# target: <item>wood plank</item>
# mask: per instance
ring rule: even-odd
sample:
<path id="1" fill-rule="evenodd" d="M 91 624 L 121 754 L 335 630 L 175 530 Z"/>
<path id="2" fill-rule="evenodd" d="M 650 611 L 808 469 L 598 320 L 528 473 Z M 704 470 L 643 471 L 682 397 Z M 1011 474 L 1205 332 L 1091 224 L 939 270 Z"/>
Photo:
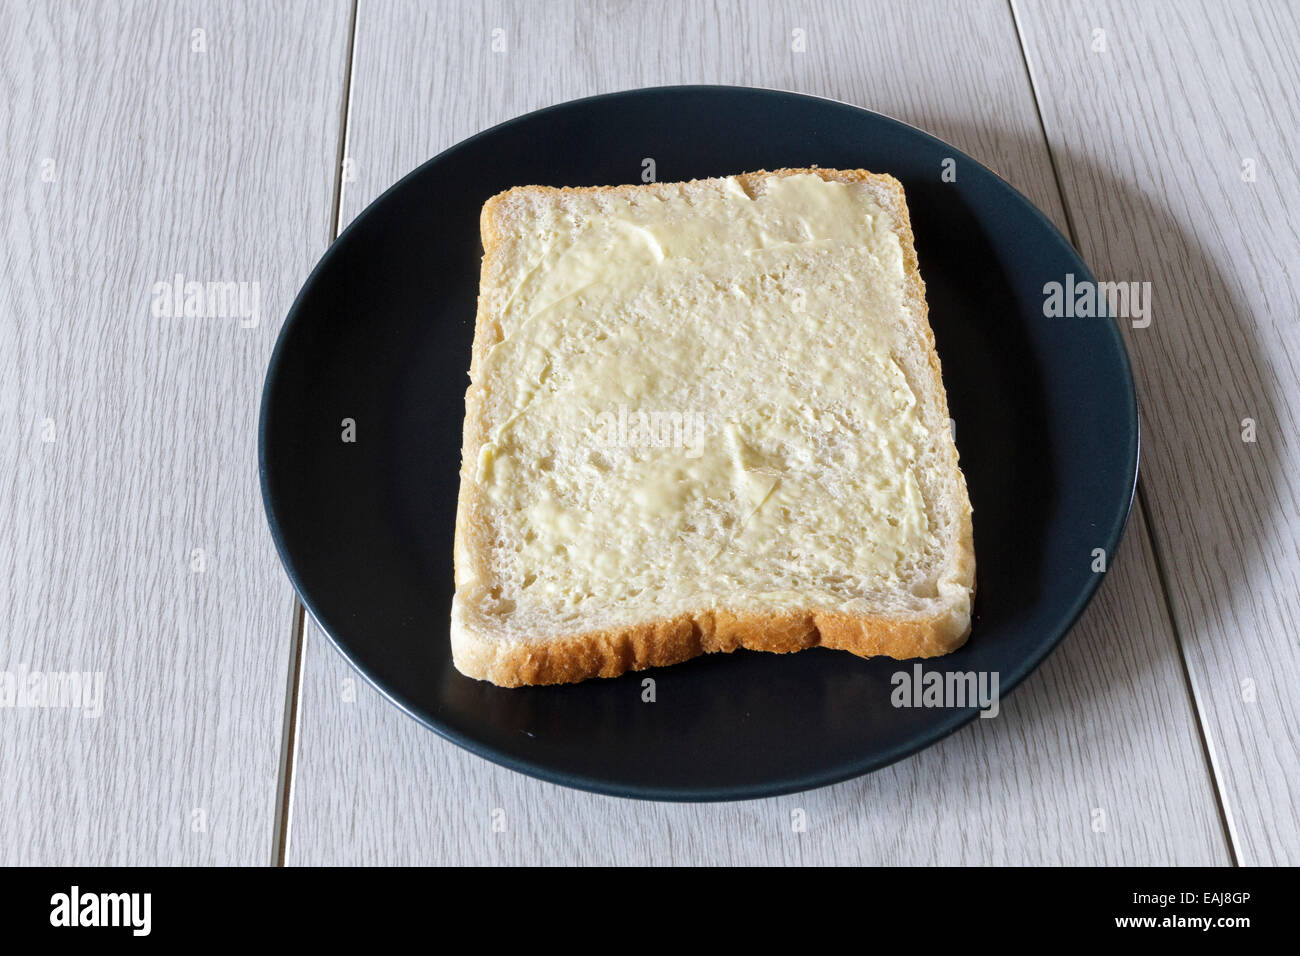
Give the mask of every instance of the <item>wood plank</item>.
<path id="1" fill-rule="evenodd" d="M 289 863 L 362 862 L 830 863 L 1227 862 L 1228 856 L 1197 731 L 1139 515 L 1100 595 L 1066 645 L 1006 703 L 1001 717 L 971 726 L 911 760 L 862 779 L 793 797 L 719 805 L 640 803 L 578 793 L 514 774 L 460 751 L 406 718 L 365 685 L 313 629 L 305 659 Z M 892 5 L 841 0 L 821 4 L 749 3 L 680 4 L 652 16 L 642 4 L 517 3 L 365 4 L 360 14 L 348 151 L 358 178 L 345 189 L 344 216 L 351 217 L 398 176 L 468 134 L 527 110 L 603 90 L 682 82 L 738 83 L 795 89 L 846 100 L 915 122 L 987 161 L 1062 223 L 1061 210 L 1010 12 L 1004 3 Z M 790 51 L 791 30 L 804 29 L 808 53 Z M 504 29 L 507 53 L 491 52 L 492 30 Z M 808 832 L 794 834 L 790 814 L 805 810 Z M 506 831 L 493 832 L 492 812 L 505 810 Z"/>
<path id="2" fill-rule="evenodd" d="M 0 671 L 102 673 L 102 716 L 76 709 L 0 708 L 0 864 L 264 864 L 272 862 L 277 783 L 295 602 L 265 529 L 257 480 L 256 427 L 262 379 L 282 317 L 304 277 L 329 240 L 351 6 L 302 2 L 287 4 L 191 2 L 180 4 L 5 4 L 0 7 L 0 210 L 0 379 L 6 413 L 0 420 L 0 542 Z M 229 317 L 171 317 L 155 312 L 156 287 L 180 274 L 189 282 L 245 282 L 246 310 L 226 308 Z"/>
<path id="3" fill-rule="evenodd" d="M 1293 3 L 1243 4 L 1050 3 L 1017 5 L 1050 139 L 1082 251 L 1103 278 L 1152 283 L 1153 313 L 1149 328 L 1125 328 L 1140 387 L 1144 419 L 1143 484 L 1172 597 L 1175 619 L 1223 792 L 1241 864 L 1297 864 L 1300 856 L 1300 651 L 1294 632 L 1300 609 L 1300 397 L 1296 376 L 1300 361 L 1300 230 L 1300 175 L 1291 140 L 1300 123 L 1300 14 Z M 1243 441 L 1247 418 L 1255 421 L 1255 442 Z M 1104 31 L 1105 51 L 1093 51 L 1095 29 Z"/>

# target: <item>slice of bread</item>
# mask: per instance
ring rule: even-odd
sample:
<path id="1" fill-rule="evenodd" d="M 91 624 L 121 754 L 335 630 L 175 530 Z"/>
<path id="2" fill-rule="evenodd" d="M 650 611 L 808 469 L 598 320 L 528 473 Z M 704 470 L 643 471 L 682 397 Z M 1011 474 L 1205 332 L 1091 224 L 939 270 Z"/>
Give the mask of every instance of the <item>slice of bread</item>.
<path id="1" fill-rule="evenodd" d="M 455 548 L 456 587 L 450 627 L 454 663 L 463 674 L 506 686 L 569 682 L 679 662 L 704 653 L 746 648 L 784 653 L 820 645 L 864 656 L 927 657 L 951 652 L 967 639 L 974 585 L 971 507 L 958 461 L 902 187 L 894 178 L 858 170 L 786 170 L 688 182 L 601 188 L 519 187 L 492 197 L 482 209 L 483 264 L 466 411 Z"/>

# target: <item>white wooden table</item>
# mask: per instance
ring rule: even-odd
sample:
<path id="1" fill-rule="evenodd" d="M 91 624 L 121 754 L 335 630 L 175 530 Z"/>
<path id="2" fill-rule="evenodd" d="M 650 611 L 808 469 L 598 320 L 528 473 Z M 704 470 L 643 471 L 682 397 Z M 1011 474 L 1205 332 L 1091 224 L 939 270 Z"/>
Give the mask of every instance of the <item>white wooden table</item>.
<path id="1" fill-rule="evenodd" d="M 0 707 L 0 864 L 559 863 L 1300 863 L 1300 199 L 1293 139 L 1300 126 L 1300 4 L 982 0 L 978 2 L 529 0 L 66 3 L 3 0 L 0 18 L 0 674 L 102 673 L 102 714 L 75 707 Z M 1153 283 L 1151 327 L 1125 330 L 1143 400 L 1143 475 L 1130 529 L 1099 596 L 1068 640 L 991 721 L 978 721 L 920 755 L 866 778 L 796 796 L 727 805 L 658 805 L 583 794 L 525 778 L 468 755 L 403 716 L 356 676 L 303 616 L 274 554 L 262 514 L 254 457 L 257 407 L 268 356 L 291 299 L 337 231 L 402 174 L 467 135 L 534 108 L 597 92 L 690 81 L 803 90 L 879 110 L 937 134 L 994 167 L 1066 230 L 1100 277 Z M 170 318 L 157 300 L 174 279 L 243 282 L 257 307 L 225 318 Z M 807 832 L 791 832 L 793 809 L 806 811 Z"/>

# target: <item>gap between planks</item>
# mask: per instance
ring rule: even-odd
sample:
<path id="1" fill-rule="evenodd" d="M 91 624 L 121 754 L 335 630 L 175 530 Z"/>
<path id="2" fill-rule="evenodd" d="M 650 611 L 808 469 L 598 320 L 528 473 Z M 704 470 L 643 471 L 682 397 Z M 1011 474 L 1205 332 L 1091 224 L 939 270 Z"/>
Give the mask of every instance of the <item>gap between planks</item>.
<path id="1" fill-rule="evenodd" d="M 297 731 L 301 710 L 301 695 L 308 616 L 302 602 L 295 599 L 295 609 L 282 740 L 272 851 L 272 865 L 282 867 L 287 865 L 291 832 L 293 787 L 297 750 Z M 349 40 L 340 113 L 341 117 L 331 215 L 331 244 L 342 230 L 344 171 L 347 154 L 357 45 L 359 0 L 352 0 L 349 27 Z"/>
<path id="2" fill-rule="evenodd" d="M 1232 866 L 1240 867 L 1240 856 L 1234 822 L 1226 798 L 1226 791 L 1207 724 L 1207 716 L 1189 664 L 1172 600 L 1163 549 L 1151 520 L 1144 483 L 1141 476 L 1139 440 L 1139 472 L 1135 487 L 1135 502 L 1141 511 L 1142 523 L 1151 548 L 1157 583 L 1178 654 L 1185 687 L 1193 707 L 1202 752 L 1213 787 L 1220 823 Z M 1022 59 L 1053 176 L 1063 210 L 1068 237 L 1075 250 L 1082 256 L 1068 196 L 1047 129 L 1023 28 L 1016 11 L 1016 0 L 1006 0 L 1022 54 Z"/>

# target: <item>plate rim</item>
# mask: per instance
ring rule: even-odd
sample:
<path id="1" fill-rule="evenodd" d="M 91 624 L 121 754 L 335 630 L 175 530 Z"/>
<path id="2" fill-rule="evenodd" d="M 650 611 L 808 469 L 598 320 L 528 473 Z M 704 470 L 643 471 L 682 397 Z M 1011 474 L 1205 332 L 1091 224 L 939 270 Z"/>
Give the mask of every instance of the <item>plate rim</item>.
<path id="1" fill-rule="evenodd" d="M 988 165 L 925 130 L 884 113 L 828 96 L 767 87 L 724 84 L 672 84 L 607 92 L 567 100 L 511 117 L 457 142 L 419 164 L 371 200 L 328 245 L 298 291 L 280 327 L 263 382 L 257 425 L 257 459 L 263 509 L 277 554 L 305 614 L 353 670 L 393 705 L 439 736 L 481 758 L 527 776 L 574 789 L 614 797 L 676 803 L 734 802 L 787 795 L 831 786 L 872 773 L 933 746 L 975 719 L 978 708 L 953 709 L 948 718 L 925 734 L 870 757 L 838 763 L 828 769 L 767 782 L 705 787 L 664 786 L 618 783 L 585 774 L 559 770 L 494 749 L 452 727 L 434 721 L 382 685 L 320 619 L 287 546 L 271 494 L 267 452 L 267 428 L 274 387 L 291 330 L 302 317 L 302 302 L 320 274 L 329 268 L 349 237 L 393 194 L 437 163 L 509 128 L 551 113 L 599 100 L 698 93 L 773 95 L 785 99 L 822 101 L 904 129 L 947 150 L 956 159 L 979 166 L 1074 256 L 1088 282 L 1096 283 L 1095 275 L 1069 237 L 1033 202 Z M 1104 323 L 1117 348 L 1124 374 L 1123 401 L 1131 425 L 1124 471 L 1130 476 L 1125 502 L 1104 538 L 1105 553 L 1113 560 L 1128 525 L 1137 491 L 1141 452 L 1141 417 L 1132 361 L 1116 320 L 1112 316 Z M 1056 634 L 1032 654 L 1020 660 L 1009 678 L 999 673 L 999 700 L 1004 700 L 1055 651 L 1073 629 L 1114 566 L 1093 576 L 1055 626 Z"/>

